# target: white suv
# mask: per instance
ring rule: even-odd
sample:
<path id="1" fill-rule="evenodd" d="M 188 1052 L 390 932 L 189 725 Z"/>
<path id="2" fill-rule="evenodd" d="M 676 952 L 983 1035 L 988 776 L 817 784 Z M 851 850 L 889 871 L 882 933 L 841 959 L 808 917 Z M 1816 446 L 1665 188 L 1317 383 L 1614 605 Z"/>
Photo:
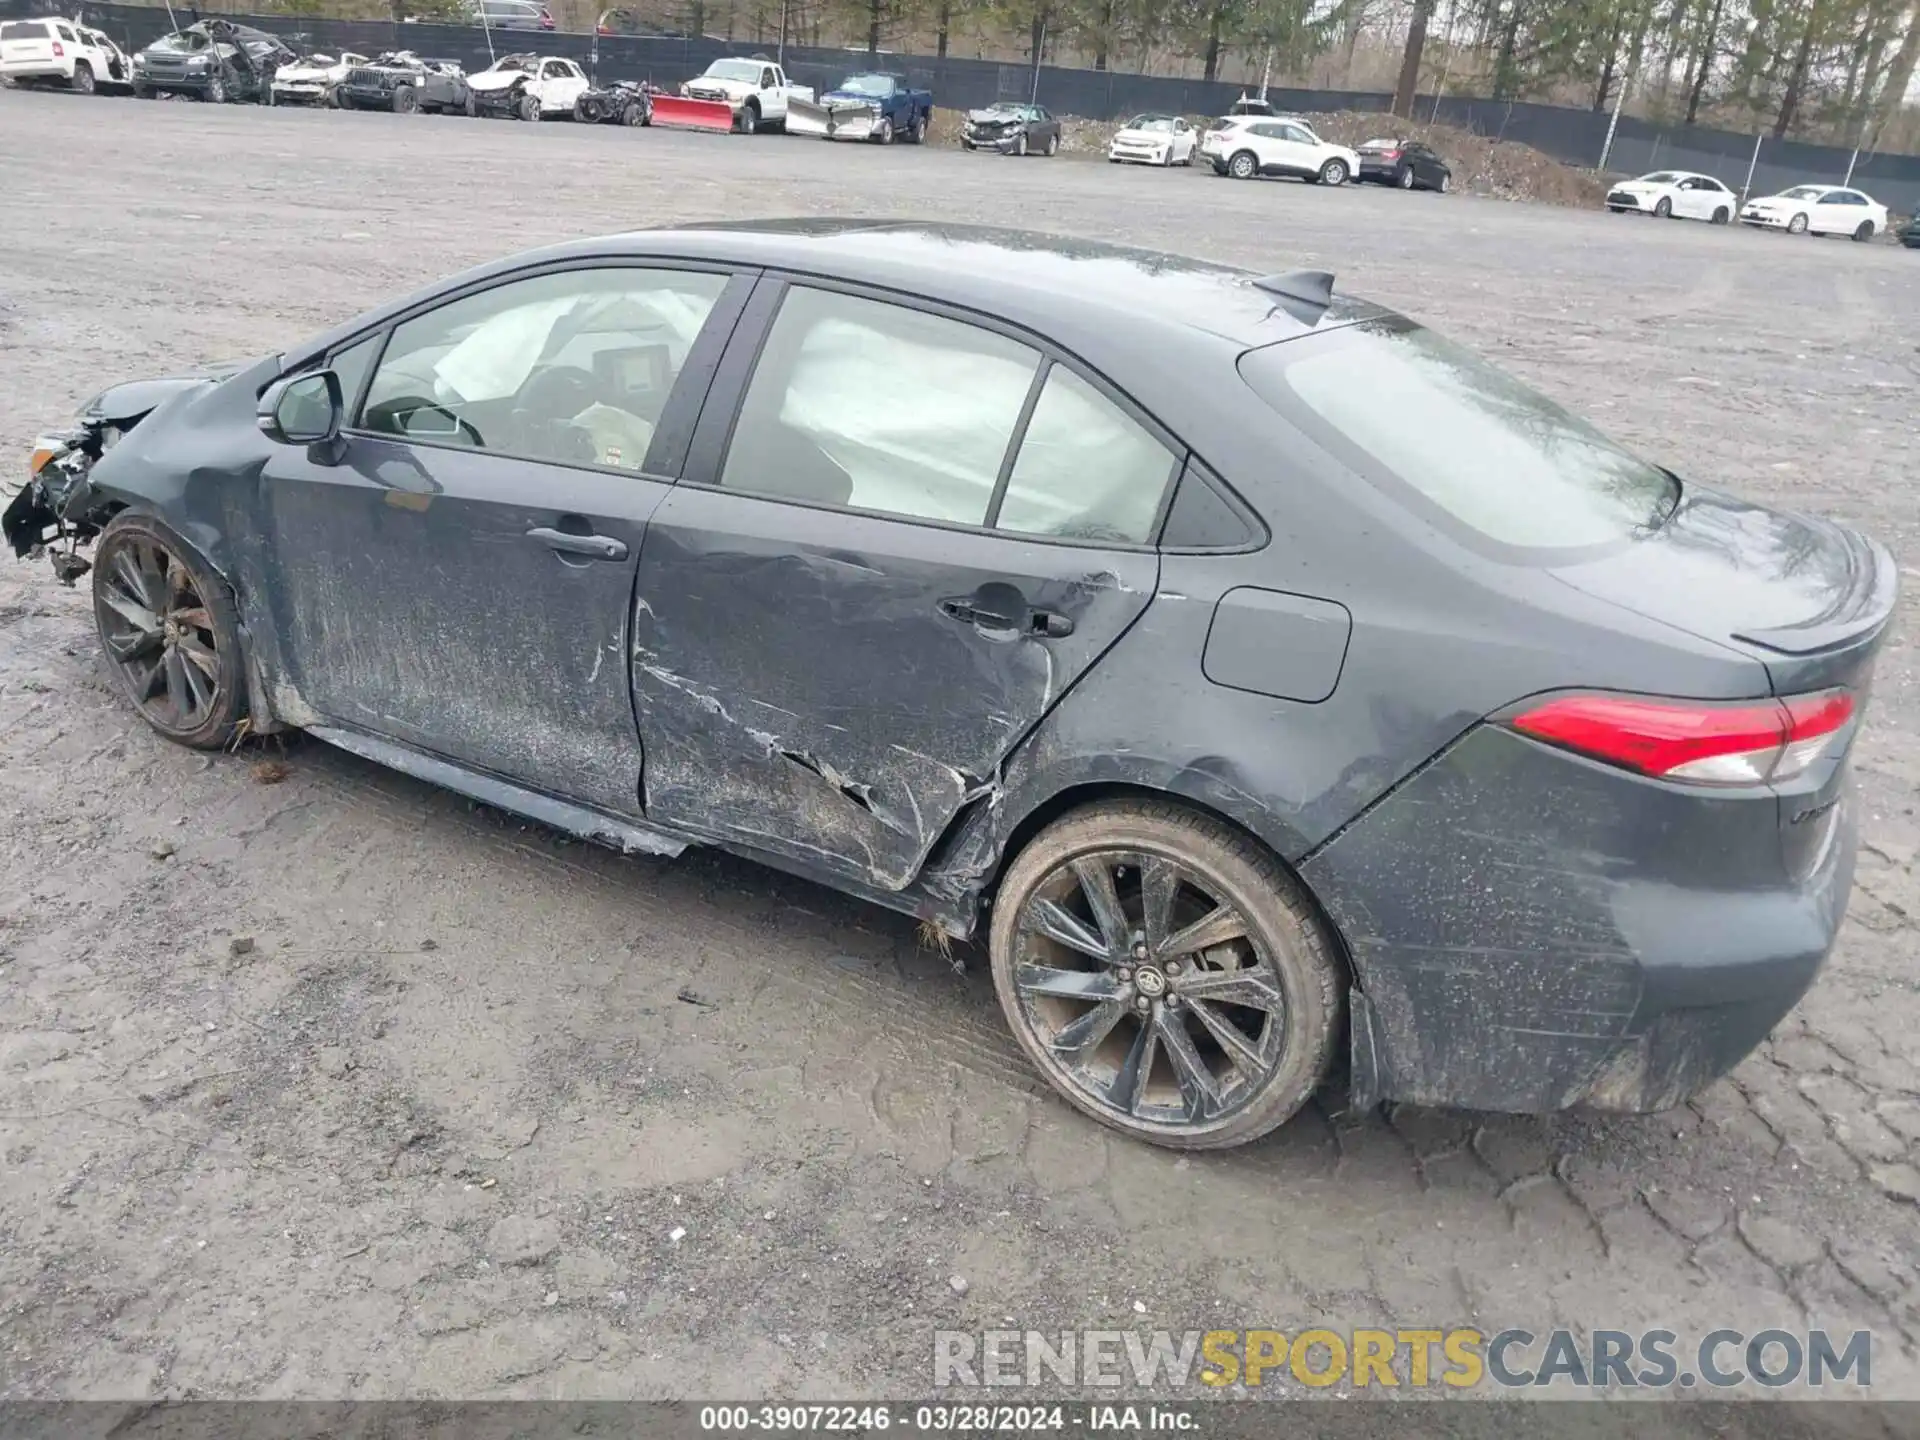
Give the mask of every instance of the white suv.
<path id="1" fill-rule="evenodd" d="M 125 86 L 130 84 L 130 61 L 106 34 L 76 22 L 55 18 L 0 21 L 0 77 L 18 84 L 56 82 L 81 93 L 90 93 L 98 86 Z"/>
<path id="2" fill-rule="evenodd" d="M 1353 149 L 1323 141 L 1303 119 L 1240 114 L 1216 120 L 1203 139 L 1200 154 L 1211 163 L 1218 174 L 1246 180 L 1262 175 L 1290 175 L 1326 185 L 1345 185 L 1359 170 L 1359 157 Z"/>

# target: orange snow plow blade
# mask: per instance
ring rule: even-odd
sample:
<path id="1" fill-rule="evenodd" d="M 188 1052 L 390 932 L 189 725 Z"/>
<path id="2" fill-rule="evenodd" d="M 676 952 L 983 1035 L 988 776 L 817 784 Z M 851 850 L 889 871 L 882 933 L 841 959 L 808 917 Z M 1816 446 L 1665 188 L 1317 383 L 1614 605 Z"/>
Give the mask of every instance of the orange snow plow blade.
<path id="1" fill-rule="evenodd" d="M 653 124 L 729 133 L 735 126 L 733 108 L 725 102 L 656 94 L 653 100 Z"/>

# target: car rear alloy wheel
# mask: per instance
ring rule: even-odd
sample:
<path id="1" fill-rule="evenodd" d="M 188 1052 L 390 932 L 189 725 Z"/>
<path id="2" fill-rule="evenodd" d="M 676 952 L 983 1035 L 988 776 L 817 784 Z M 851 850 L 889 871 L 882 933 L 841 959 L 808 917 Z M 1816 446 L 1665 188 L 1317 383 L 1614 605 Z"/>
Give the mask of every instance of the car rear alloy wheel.
<path id="1" fill-rule="evenodd" d="M 1730 211 L 1726 206 L 1716 207 L 1711 218 L 1711 223 L 1715 225 L 1725 225 L 1729 223 L 1730 217 Z"/>
<path id="2" fill-rule="evenodd" d="M 197 748 L 219 748 L 229 741 L 244 709 L 244 687 L 239 655 L 237 618 L 230 592 L 176 535 L 151 517 L 124 512 L 107 526 L 97 549 L 93 574 L 94 611 L 100 640 L 118 680 L 145 720 L 166 738 Z"/>
<path id="3" fill-rule="evenodd" d="M 95 89 L 95 78 L 90 66 L 83 62 L 78 62 L 75 67 L 70 84 L 73 91 L 82 94 L 93 94 Z"/>
<path id="4" fill-rule="evenodd" d="M 995 903 L 991 947 L 995 988 L 1014 1033 L 1034 1063 L 1075 1107 L 1119 1131 L 1178 1149 L 1221 1148 L 1250 1140 L 1282 1124 L 1313 1094 L 1332 1058 L 1340 1013 L 1340 975 L 1329 936 L 1297 882 L 1257 843 L 1207 816 L 1164 801 L 1105 802 L 1071 814 L 1039 835 L 1010 866 Z"/>
<path id="5" fill-rule="evenodd" d="M 1243 151 L 1235 154 L 1227 164 L 1227 173 L 1235 179 L 1250 179 L 1254 177 L 1258 168 L 1255 156 L 1251 152 Z"/>
<path id="6" fill-rule="evenodd" d="M 910 137 L 911 143 L 921 144 L 925 141 L 927 129 L 927 118 L 925 114 L 920 114 L 914 121 Z"/>
<path id="7" fill-rule="evenodd" d="M 1450 189 L 1450 172 L 1442 172 L 1437 188 L 1439 193 L 1446 194 Z"/>

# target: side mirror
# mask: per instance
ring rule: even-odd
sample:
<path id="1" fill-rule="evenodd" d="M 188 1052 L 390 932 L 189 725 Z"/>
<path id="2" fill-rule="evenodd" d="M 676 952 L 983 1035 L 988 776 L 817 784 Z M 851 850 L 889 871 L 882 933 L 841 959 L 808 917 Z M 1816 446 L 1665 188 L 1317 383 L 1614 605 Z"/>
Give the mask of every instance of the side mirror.
<path id="1" fill-rule="evenodd" d="M 257 408 L 257 422 L 261 431 L 278 444 L 313 444 L 335 439 L 342 424 L 344 404 L 339 378 L 330 370 L 281 379 L 264 391 Z"/>
<path id="2" fill-rule="evenodd" d="M 344 417 L 344 402 L 341 384 L 334 371 L 324 370 L 278 380 L 261 395 L 256 414 L 260 431 L 277 444 L 308 445 L 314 459 L 334 464 Z"/>

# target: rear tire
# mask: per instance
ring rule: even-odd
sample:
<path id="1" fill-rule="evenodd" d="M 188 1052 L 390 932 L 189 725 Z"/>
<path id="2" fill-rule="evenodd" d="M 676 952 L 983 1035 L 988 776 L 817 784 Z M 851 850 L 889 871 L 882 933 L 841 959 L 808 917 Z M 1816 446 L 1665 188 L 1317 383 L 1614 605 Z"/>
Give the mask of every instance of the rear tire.
<path id="1" fill-rule="evenodd" d="M 1009 866 L 994 903 L 990 947 L 994 985 L 1010 1027 L 1032 1063 L 1075 1108 L 1123 1134 L 1181 1150 L 1218 1149 L 1245 1143 L 1280 1126 L 1306 1103 L 1327 1074 L 1339 1035 L 1344 977 L 1331 935 L 1306 891 L 1269 850 L 1217 820 L 1166 800 L 1130 799 L 1098 803 L 1071 813 L 1036 836 Z M 1220 936 L 1204 940 L 1193 932 L 1203 920 Z M 1164 906 L 1148 906 L 1150 890 L 1166 896 Z"/>
<path id="2" fill-rule="evenodd" d="M 461 113 L 467 118 L 475 118 L 478 113 L 477 101 L 469 89 L 460 108 Z"/>
<path id="3" fill-rule="evenodd" d="M 230 742 L 247 706 L 237 612 L 231 592 L 186 542 L 152 516 L 124 511 L 106 526 L 96 549 L 92 581 L 96 629 L 117 683 L 147 723 L 165 738 L 193 749 L 220 749 Z"/>
<path id="4" fill-rule="evenodd" d="M 1726 206 L 1716 207 L 1711 218 L 1711 224 L 1724 226 L 1730 222 L 1730 211 Z"/>
<path id="5" fill-rule="evenodd" d="M 1258 161 L 1252 152 L 1243 150 L 1234 154 L 1227 163 L 1224 172 L 1233 178 L 1244 180 L 1254 178 L 1258 172 Z"/>
<path id="6" fill-rule="evenodd" d="M 1875 228 L 1873 222 L 1869 220 L 1863 222 L 1856 228 L 1851 237 L 1854 241 L 1863 243 L 1871 240 Z"/>
<path id="7" fill-rule="evenodd" d="M 912 143 L 917 145 L 925 143 L 927 129 L 927 116 L 923 113 L 915 118 L 909 138 Z"/>
<path id="8" fill-rule="evenodd" d="M 1042 152 L 1045 157 L 1053 157 L 1057 152 L 1059 147 L 1060 139 L 1058 131 L 1050 135 Z"/>
<path id="9" fill-rule="evenodd" d="M 1450 172 L 1443 172 L 1437 186 L 1438 192 L 1442 194 L 1448 193 L 1450 189 Z"/>
<path id="10" fill-rule="evenodd" d="M 95 78 L 90 65 L 85 62 L 77 62 L 70 83 L 70 89 L 76 93 L 90 95 L 95 92 Z"/>
<path id="11" fill-rule="evenodd" d="M 136 83 L 133 87 L 134 98 L 141 100 L 152 100 L 156 98 L 156 92 L 149 86 Z"/>

